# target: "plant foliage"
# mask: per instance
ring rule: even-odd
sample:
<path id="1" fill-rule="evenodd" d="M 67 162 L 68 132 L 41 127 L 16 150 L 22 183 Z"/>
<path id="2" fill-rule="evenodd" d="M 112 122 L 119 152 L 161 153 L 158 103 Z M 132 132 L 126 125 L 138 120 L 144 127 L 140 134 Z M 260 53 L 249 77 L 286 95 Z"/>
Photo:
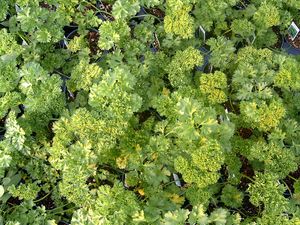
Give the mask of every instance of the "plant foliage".
<path id="1" fill-rule="evenodd" d="M 285 224 L 289 225 L 300 224 L 300 100 L 300 69 L 299 58 L 288 54 L 280 48 L 282 39 L 292 20 L 298 22 L 299 0 L 250 0 L 101 0 L 8 0 L 0 2 L 0 225 L 83 225 L 129 225 L 238 224 Z"/>

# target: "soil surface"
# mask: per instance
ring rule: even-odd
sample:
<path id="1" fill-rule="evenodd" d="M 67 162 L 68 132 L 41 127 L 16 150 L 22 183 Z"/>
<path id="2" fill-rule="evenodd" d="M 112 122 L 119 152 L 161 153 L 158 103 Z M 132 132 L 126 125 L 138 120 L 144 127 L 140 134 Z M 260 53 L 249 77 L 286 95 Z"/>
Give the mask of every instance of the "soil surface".
<path id="1" fill-rule="evenodd" d="M 276 44 L 275 44 L 271 47 L 278 49 L 280 49 L 282 45 L 282 36 L 279 28 L 277 27 L 273 27 L 272 29 L 273 31 L 276 35 L 277 36 L 277 40 Z"/>
<path id="2" fill-rule="evenodd" d="M 46 210 L 50 210 L 55 208 L 56 207 L 54 202 L 51 197 L 51 194 L 48 194 L 43 191 L 41 191 L 38 195 L 37 199 L 43 199 L 40 201 L 38 201 L 36 205 L 39 206 L 45 206 Z M 46 198 L 43 198 L 44 197 Z"/>
<path id="3" fill-rule="evenodd" d="M 158 8 L 146 8 L 145 10 L 146 12 L 155 16 L 161 19 L 163 19 L 165 16 L 165 12 Z"/>
<path id="4" fill-rule="evenodd" d="M 251 182 L 251 180 L 247 178 L 248 177 L 252 178 L 254 175 L 254 171 L 249 161 L 246 157 L 242 156 L 240 156 L 240 159 L 242 163 L 242 166 L 240 170 L 241 174 L 245 175 L 247 177 L 243 177 L 242 176 L 241 181 L 238 187 L 238 188 L 244 192 L 246 191 L 249 186 L 249 185 Z M 259 211 L 259 207 L 254 206 L 250 201 L 249 196 L 245 196 L 243 200 L 243 204 L 241 208 L 246 215 L 249 216 L 254 216 L 258 214 L 260 210 Z"/>
<path id="5" fill-rule="evenodd" d="M 235 6 L 235 8 L 240 9 L 238 10 L 246 9 L 247 6 L 251 3 L 250 0 L 240 0 Z"/>
<path id="6" fill-rule="evenodd" d="M 113 17 L 105 13 L 105 12 L 109 13 L 110 15 L 112 11 L 112 6 L 111 4 L 100 2 L 102 3 L 97 4 L 97 6 L 100 10 L 105 11 L 104 13 L 101 13 L 101 16 L 106 20 L 108 20 L 113 21 L 114 19 Z"/>
<path id="7" fill-rule="evenodd" d="M 99 33 L 95 31 L 90 31 L 87 36 L 89 44 L 89 47 L 92 55 L 96 55 L 99 49 L 98 44 L 99 37 Z"/>
<path id="8" fill-rule="evenodd" d="M 241 174 L 245 175 L 246 177 L 242 177 L 239 185 L 239 189 L 243 191 L 247 191 L 246 190 L 251 182 L 252 181 L 247 178 L 248 176 L 250 178 L 252 178 L 254 175 L 255 174 L 253 169 L 249 161 L 246 157 L 242 156 L 241 156 L 239 157 L 242 164 L 242 166 L 240 170 Z"/>
<path id="9" fill-rule="evenodd" d="M 250 128 L 239 128 L 238 130 L 239 134 L 243 139 L 247 139 L 250 138 L 253 133 L 253 130 Z"/>
<path id="10" fill-rule="evenodd" d="M 237 103 L 233 102 L 232 103 L 231 105 L 230 101 L 228 101 L 223 104 L 225 109 L 227 109 L 229 113 L 230 112 L 234 113 L 238 115 L 240 114 L 240 112 L 239 105 Z"/>
<path id="11" fill-rule="evenodd" d="M 14 197 L 10 197 L 7 202 L 7 204 L 12 206 L 19 205 L 20 205 L 22 201 L 20 200 L 18 199 L 20 198 Z"/>
<path id="12" fill-rule="evenodd" d="M 296 48 L 300 49 L 300 35 L 298 34 L 296 38 L 295 37 L 294 42 L 288 34 L 286 38 L 286 39 L 290 45 L 291 44 L 294 48 Z"/>
<path id="13" fill-rule="evenodd" d="M 295 182 L 295 178 L 296 180 L 300 178 L 300 165 L 297 170 L 289 174 L 289 176 L 288 176 L 283 180 L 291 191 L 293 194 L 294 192 L 294 188 L 293 186 Z"/>
<path id="14" fill-rule="evenodd" d="M 40 2 L 39 5 L 42 9 L 43 8 L 50 10 L 48 11 L 55 10 L 56 10 L 56 7 L 45 2 Z"/>

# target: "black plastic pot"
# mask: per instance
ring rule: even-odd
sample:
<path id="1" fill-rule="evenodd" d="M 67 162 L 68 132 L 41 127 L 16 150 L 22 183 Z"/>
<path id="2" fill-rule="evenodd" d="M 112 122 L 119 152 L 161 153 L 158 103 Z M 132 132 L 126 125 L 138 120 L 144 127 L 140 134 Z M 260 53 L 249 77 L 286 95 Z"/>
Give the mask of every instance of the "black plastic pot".
<path id="1" fill-rule="evenodd" d="M 130 20 L 130 24 L 129 24 L 132 29 L 144 19 L 147 13 L 143 7 L 141 7 L 139 12 L 132 18 Z"/>
<path id="2" fill-rule="evenodd" d="M 144 19 L 144 18 L 147 14 L 147 13 L 144 7 L 141 7 L 140 10 L 136 15 L 138 20 L 140 20 L 140 21 Z"/>
<path id="3" fill-rule="evenodd" d="M 281 49 L 288 53 L 288 54 L 295 55 L 300 55 L 300 49 L 294 47 L 285 39 L 287 38 L 283 38 Z"/>
<path id="4" fill-rule="evenodd" d="M 284 197 L 287 198 L 291 198 L 292 197 L 290 192 L 288 191 L 290 190 L 286 190 L 283 194 Z"/>
<path id="5" fill-rule="evenodd" d="M 64 26 L 65 35 L 64 33 L 64 37 L 60 42 L 59 40 L 59 44 L 60 48 L 67 48 L 67 40 L 72 38 L 76 33 L 78 31 L 78 27 L 76 26 L 66 26 L 65 28 Z"/>
<path id="6" fill-rule="evenodd" d="M 158 49 L 153 46 L 155 45 L 151 44 L 150 47 L 150 51 L 154 53 L 158 52 Z"/>
<path id="7" fill-rule="evenodd" d="M 103 21 L 106 21 L 107 20 L 105 16 L 101 13 L 96 14 L 97 17 Z"/>
<path id="8" fill-rule="evenodd" d="M 71 31 L 67 32 L 65 32 L 65 36 L 63 40 L 60 41 L 60 46 L 63 48 L 67 48 L 68 42 L 68 40 L 70 40 L 74 38 L 78 30 L 78 28 L 77 27 L 73 27 L 73 29 Z M 89 31 L 98 32 L 96 33 L 100 32 L 96 29 L 89 29 Z"/>
<path id="9" fill-rule="evenodd" d="M 75 37 L 76 34 L 78 30 L 76 27 L 75 29 L 70 32 L 71 33 L 66 34 L 66 39 L 69 40 Z"/>
<path id="10" fill-rule="evenodd" d="M 202 51 L 200 52 L 204 54 L 204 62 L 202 66 L 196 66 L 196 70 L 199 71 L 204 71 L 204 70 L 209 63 L 209 58 L 210 60 L 211 54 L 208 52 L 210 52 L 209 50 L 202 46 L 202 47 L 199 48 L 200 51 Z"/>

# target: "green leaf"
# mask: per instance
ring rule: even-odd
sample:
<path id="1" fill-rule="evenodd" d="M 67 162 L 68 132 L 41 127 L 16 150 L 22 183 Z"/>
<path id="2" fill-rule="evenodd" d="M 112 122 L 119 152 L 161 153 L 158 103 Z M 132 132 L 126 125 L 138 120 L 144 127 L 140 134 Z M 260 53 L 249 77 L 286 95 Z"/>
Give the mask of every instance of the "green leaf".
<path id="1" fill-rule="evenodd" d="M 125 19 L 128 17 L 134 16 L 140 9 L 139 2 L 138 0 L 118 0 L 114 3 L 112 13 L 115 18 L 118 19 Z"/>
<path id="2" fill-rule="evenodd" d="M 165 225 L 180 225 L 184 224 L 189 215 L 189 211 L 184 209 L 180 209 L 173 212 L 168 212 L 165 214 L 163 219 L 160 224 Z"/>

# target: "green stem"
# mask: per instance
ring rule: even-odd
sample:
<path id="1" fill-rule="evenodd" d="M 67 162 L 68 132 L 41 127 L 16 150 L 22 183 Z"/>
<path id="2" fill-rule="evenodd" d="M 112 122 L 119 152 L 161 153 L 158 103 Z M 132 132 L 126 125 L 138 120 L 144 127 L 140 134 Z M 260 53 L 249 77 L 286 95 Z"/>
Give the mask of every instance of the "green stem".
<path id="1" fill-rule="evenodd" d="M 176 181 L 172 181 L 165 183 L 160 186 L 163 188 L 168 185 L 174 183 L 176 183 Z"/>
<path id="2" fill-rule="evenodd" d="M 229 209 L 229 211 L 236 212 L 237 212 L 244 216 L 245 219 L 247 216 L 246 214 L 239 209 L 237 208 L 233 209 Z"/>
<path id="3" fill-rule="evenodd" d="M 70 78 L 70 77 L 58 71 L 53 71 L 56 73 L 66 78 Z"/>
<path id="4" fill-rule="evenodd" d="M 229 102 L 232 109 L 235 114 L 236 114 L 236 112 L 233 105 L 231 98 L 229 98 Z"/>
<path id="5" fill-rule="evenodd" d="M 67 203 L 64 205 L 60 206 L 53 209 L 48 210 L 46 211 L 51 212 L 64 207 L 73 203 Z"/>
<path id="6" fill-rule="evenodd" d="M 283 179 L 282 181 L 285 185 L 287 189 L 289 192 L 290 196 L 292 196 L 293 195 L 291 190 L 287 184 Z"/>
<path id="7" fill-rule="evenodd" d="M 73 206 L 75 207 L 70 208 L 57 212 L 49 213 L 53 215 L 60 214 L 61 214 L 70 210 L 72 210 L 76 208 L 80 208 L 77 206 Z"/>
<path id="8" fill-rule="evenodd" d="M 298 180 L 290 175 L 287 176 L 296 182 L 298 181 Z"/>
<path id="9" fill-rule="evenodd" d="M 246 175 L 242 174 L 242 177 L 244 177 L 248 179 L 249 180 L 254 183 L 255 181 L 255 180 L 251 178 Z"/>
<path id="10" fill-rule="evenodd" d="M 144 15 L 139 15 L 131 17 L 132 18 L 138 18 L 148 16 L 152 17 L 160 21 L 162 20 L 158 17 L 152 14 L 146 14 Z"/>
<path id="11" fill-rule="evenodd" d="M 247 7 L 242 0 L 240 2 L 243 6 L 245 9 Z"/>
<path id="12" fill-rule="evenodd" d="M 48 197 L 52 192 L 51 190 L 50 192 L 46 194 L 46 195 L 39 199 L 32 202 L 36 203 L 41 201 Z"/>
<path id="13" fill-rule="evenodd" d="M 18 32 L 17 34 L 21 39 L 29 44 L 31 41 L 26 37 L 20 33 Z"/>
<path id="14" fill-rule="evenodd" d="M 103 13 L 112 17 L 114 17 L 112 14 L 106 11 L 101 10 L 97 10 L 96 12 Z"/>
<path id="15" fill-rule="evenodd" d="M 105 13 L 106 14 L 112 17 L 113 17 L 113 15 L 106 11 L 101 10 L 99 9 L 95 6 L 89 2 L 88 2 L 84 0 L 83 2 L 88 4 L 90 6 L 94 8 L 95 10 L 95 12 Z"/>
<path id="16" fill-rule="evenodd" d="M 230 32 L 231 31 L 233 30 L 231 28 L 229 29 L 222 34 L 222 36 Z"/>

